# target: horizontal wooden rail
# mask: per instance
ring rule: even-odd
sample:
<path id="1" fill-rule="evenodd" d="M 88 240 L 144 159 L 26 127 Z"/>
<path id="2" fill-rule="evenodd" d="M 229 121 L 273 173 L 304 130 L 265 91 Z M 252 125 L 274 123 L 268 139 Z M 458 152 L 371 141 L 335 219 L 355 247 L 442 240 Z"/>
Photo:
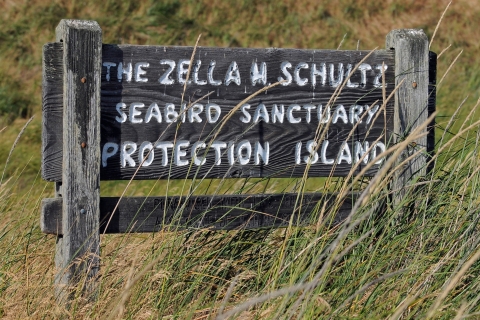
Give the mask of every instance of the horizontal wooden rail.
<path id="1" fill-rule="evenodd" d="M 100 232 L 109 234 L 114 233 L 137 232 L 155 232 L 167 227 L 172 229 L 195 228 L 208 228 L 221 230 L 246 229 L 287 226 L 293 214 L 293 225 L 298 224 L 299 221 L 304 222 L 313 217 L 319 217 L 323 209 L 326 222 L 329 217 L 326 213 L 335 212 L 332 223 L 336 224 L 340 222 L 349 214 L 357 194 L 351 194 L 342 201 L 340 207 L 336 210 L 331 209 L 337 194 L 306 193 L 299 197 L 295 192 L 285 194 L 230 195 L 216 196 L 200 196 L 182 197 L 178 196 L 164 197 L 128 197 L 120 199 L 119 197 L 100 197 Z M 41 225 L 42 232 L 59 235 L 64 234 L 62 223 L 62 198 L 48 198 L 42 200 Z M 118 207 L 113 215 L 111 214 L 118 202 Z M 79 210 L 78 215 L 84 214 Z M 110 224 L 106 224 L 111 217 Z"/>

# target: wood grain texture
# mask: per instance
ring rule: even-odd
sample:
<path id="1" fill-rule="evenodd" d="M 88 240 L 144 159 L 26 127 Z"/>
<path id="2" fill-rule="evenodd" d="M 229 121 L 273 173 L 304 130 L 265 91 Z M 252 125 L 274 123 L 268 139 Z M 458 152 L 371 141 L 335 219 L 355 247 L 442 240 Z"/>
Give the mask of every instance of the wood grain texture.
<path id="1" fill-rule="evenodd" d="M 429 54 L 429 75 L 428 98 L 428 115 L 429 117 L 436 112 L 436 88 L 437 66 L 437 54 L 430 51 Z M 436 122 L 434 118 L 428 128 L 427 145 L 427 149 L 428 157 L 427 161 L 430 161 L 434 155 L 435 147 L 435 128 Z M 430 172 L 434 166 L 434 162 L 430 162 L 427 168 L 427 172 Z"/>
<path id="2" fill-rule="evenodd" d="M 423 124 L 428 119 L 429 111 L 429 62 L 428 39 L 423 30 L 405 29 L 400 30 L 393 30 L 387 35 L 386 44 L 387 49 L 392 49 L 395 53 L 395 80 L 397 85 L 404 81 L 395 94 L 395 106 L 394 129 L 396 138 L 396 142 L 400 142 L 411 132 L 417 127 Z M 400 170 L 396 171 L 392 187 L 395 192 L 396 201 L 401 202 L 407 190 L 406 186 L 418 177 L 426 175 L 428 154 L 425 152 L 411 160 Z M 402 162 L 420 148 L 427 148 L 428 137 L 424 136 L 416 140 L 414 145 L 406 149 L 398 160 L 398 163 Z"/>
<path id="3" fill-rule="evenodd" d="M 63 113 L 63 148 L 62 157 L 63 161 L 62 172 L 62 223 L 64 230 L 68 230 L 57 243 L 57 252 L 62 254 L 56 258 L 58 272 L 56 279 L 57 287 L 75 285 L 83 275 L 87 274 L 87 280 L 94 279 L 98 271 L 99 263 L 99 191 L 100 183 L 99 179 L 100 155 L 99 149 L 100 141 L 100 88 L 102 35 L 101 30 L 97 23 L 92 21 L 68 20 L 62 20 L 56 30 L 57 42 L 63 42 Z M 82 148 L 82 142 L 86 142 L 86 147 Z"/>
<path id="4" fill-rule="evenodd" d="M 355 66 L 369 51 L 302 50 L 294 49 L 208 48 L 199 46 L 194 61 L 202 60 L 198 74 L 199 80 L 206 80 L 210 61 L 215 61 L 214 80 L 223 81 L 221 86 L 188 83 L 183 101 L 188 104 L 211 92 L 210 96 L 198 102 L 205 108 L 207 103 L 215 103 L 221 107 L 221 119 L 215 123 L 206 123 L 204 112 L 200 115 L 203 123 L 189 123 L 187 114 L 187 121 L 170 124 L 165 123 L 164 113 L 161 124 L 154 119 L 148 123 L 132 123 L 128 120 L 120 124 L 114 119 L 120 115 L 116 109 L 117 103 L 125 103 L 127 116 L 131 104 L 136 102 L 145 104 L 138 118 L 144 121 L 146 111 L 152 103 L 157 103 L 163 114 L 165 104 L 172 103 L 178 113 L 182 100 L 183 86 L 177 82 L 177 72 L 179 60 L 189 60 L 194 48 L 186 47 L 111 45 L 103 44 L 103 61 L 115 64 L 109 68 L 109 82 L 107 78 L 107 66 L 102 66 L 101 122 L 101 149 L 108 141 L 120 145 L 127 140 L 137 144 L 137 150 L 132 156 L 136 166 L 121 167 L 119 152 L 107 160 L 107 166 L 101 168 L 101 180 L 123 180 L 131 178 L 140 164 L 138 149 L 142 142 L 173 141 L 188 140 L 191 145 L 197 141 L 211 142 L 211 140 L 237 143 L 242 140 L 249 140 L 253 145 L 257 141 L 270 143 L 270 157 L 268 165 L 253 165 L 253 156 L 248 165 L 229 165 L 226 151 L 222 150 L 221 165 L 214 165 L 215 151 L 210 147 L 204 166 L 161 166 L 161 150 L 154 149 L 154 162 L 149 166 L 140 168 L 135 178 L 139 180 L 152 179 L 208 177 L 212 178 L 257 177 L 273 176 L 278 177 L 302 176 L 306 166 L 304 162 L 299 165 L 295 165 L 295 146 L 297 142 L 303 142 L 301 158 L 308 156 L 306 141 L 314 139 L 319 122 L 316 113 L 312 112 L 310 124 L 306 122 L 307 112 L 302 106 L 309 104 L 326 106 L 335 90 L 329 78 L 331 64 L 334 69 L 334 79 L 338 79 L 339 62 L 343 64 L 345 77 L 348 64 Z M 250 78 L 251 62 L 265 62 L 267 67 L 267 84 L 276 82 L 279 76 L 285 77 L 279 67 L 284 60 L 292 63 L 291 74 L 299 63 L 305 62 L 309 68 L 300 70 L 299 75 L 309 81 L 302 87 L 293 82 L 290 86 L 278 86 L 250 100 L 252 117 L 257 106 L 263 102 L 270 116 L 274 105 L 284 105 L 285 112 L 291 104 L 297 104 L 303 109 L 292 113 L 302 121 L 297 124 L 290 124 L 285 119 L 283 124 L 261 121 L 256 124 L 240 122 L 241 111 L 234 114 L 220 132 L 215 136 L 221 121 L 232 108 L 251 94 L 262 88 L 263 84 L 252 85 Z M 351 83 L 360 85 L 356 88 L 344 88 L 332 107 L 332 114 L 338 105 L 344 105 L 348 115 L 351 105 L 371 106 L 376 100 L 381 106 L 383 89 L 374 86 L 374 81 L 383 62 L 388 67 L 385 74 L 387 96 L 394 88 L 394 64 L 393 53 L 389 50 L 377 50 L 365 62 L 373 69 L 365 71 L 366 83 L 362 85 L 362 73 L 358 70 L 352 74 Z M 384 142 L 389 140 L 393 129 L 393 100 L 387 104 L 386 117 L 379 116 L 373 124 L 366 125 L 367 115 L 354 130 L 347 142 L 351 148 L 356 141 L 367 141 L 371 143 L 381 136 Z M 44 179 L 51 181 L 60 181 L 62 169 L 60 149 L 57 144 L 59 137 L 48 135 L 44 150 Z M 330 143 L 326 154 L 328 159 L 336 159 L 341 146 L 354 127 L 351 123 L 345 124 L 340 120 L 336 123 L 330 124 L 327 137 Z M 168 70 L 168 66 L 159 64 L 162 59 L 172 59 L 177 65 L 171 76 L 176 82 L 172 85 L 159 84 L 159 78 Z M 321 84 L 322 78 L 317 76 L 317 85 L 312 87 L 310 73 L 314 62 L 319 69 L 322 63 L 326 63 L 327 77 L 325 85 Z M 236 61 L 242 83 L 225 85 L 225 75 L 232 61 Z M 334 167 L 318 162 L 310 167 L 309 176 L 329 176 Z M 124 65 L 132 64 L 133 74 L 130 82 L 123 76 L 121 83 L 117 79 L 117 73 L 120 62 Z M 145 82 L 135 82 L 135 65 L 141 62 L 148 63 L 141 78 L 149 80 Z M 334 176 L 346 176 L 352 166 L 344 161 L 335 167 Z M 58 114 L 62 106 L 50 103 L 44 107 L 47 116 Z M 48 88 L 46 100 L 62 94 L 58 88 Z M 61 77 L 61 69 L 52 67 L 50 77 Z M 53 50 L 61 51 L 61 44 L 53 44 Z M 368 174 L 372 174 L 378 169 L 376 165 Z M 168 156 L 170 165 L 172 154 L 170 150 Z M 190 149 L 185 159 L 190 160 Z"/>
<path id="5" fill-rule="evenodd" d="M 280 227 L 288 225 L 297 203 L 293 224 L 307 224 L 319 218 L 321 210 L 325 205 L 325 223 L 337 224 L 344 220 L 351 210 L 353 202 L 357 195 L 356 193 L 348 196 L 337 210 L 332 210 L 332 205 L 335 199 L 336 194 L 305 194 L 301 197 L 294 193 L 285 194 L 226 195 L 218 196 L 200 196 L 182 197 L 178 196 L 164 197 L 129 197 L 121 199 L 109 225 L 107 223 L 120 197 L 101 197 L 100 202 L 100 233 L 126 233 L 133 232 L 137 233 L 154 232 L 167 228 L 174 230 L 188 228 L 208 228 L 218 230 L 249 229 L 261 228 Z M 61 217 L 62 202 L 55 198 L 42 200 L 42 232 L 52 234 L 63 234 L 63 229 Z M 331 218 L 331 212 L 336 212 L 332 221 L 327 220 Z"/>
<path id="6" fill-rule="evenodd" d="M 50 171 L 58 169 L 50 166 L 57 165 L 58 167 L 58 162 L 52 161 L 50 157 L 63 160 L 62 149 L 63 151 L 63 43 L 46 43 L 43 48 L 43 56 L 42 63 L 43 69 L 42 96 L 43 100 L 42 107 L 42 153 L 45 157 L 42 157 L 42 175 L 46 176 Z M 56 76 L 59 74 L 62 76 Z"/>

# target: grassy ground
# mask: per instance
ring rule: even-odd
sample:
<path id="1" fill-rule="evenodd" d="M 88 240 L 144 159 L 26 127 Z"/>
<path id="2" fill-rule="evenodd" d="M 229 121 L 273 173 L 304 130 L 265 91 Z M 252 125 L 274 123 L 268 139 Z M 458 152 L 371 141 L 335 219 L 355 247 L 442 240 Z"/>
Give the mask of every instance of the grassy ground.
<path id="1" fill-rule="evenodd" d="M 8 318 L 110 318 L 220 319 L 230 313 L 241 319 L 315 318 L 480 318 L 480 273 L 479 186 L 478 124 L 455 136 L 478 119 L 478 113 L 468 114 L 475 109 L 480 83 L 480 60 L 476 29 L 480 16 L 480 8 L 475 1 L 456 1 L 449 8 L 430 48 L 439 54 L 438 82 L 457 59 L 438 88 L 437 147 L 439 156 L 433 173 L 410 190 L 402 203 L 388 204 L 389 192 L 384 187 L 390 178 L 383 176 L 351 218 L 351 223 L 334 228 L 317 222 L 308 228 L 291 227 L 276 230 L 221 232 L 198 231 L 166 232 L 145 235 L 131 234 L 102 236 L 101 286 L 96 298 L 89 302 L 78 296 L 69 310 L 54 304 L 53 287 L 55 237 L 39 232 L 39 201 L 52 195 L 53 186 L 40 179 L 41 95 L 41 47 L 46 42 L 53 41 L 55 28 L 61 18 L 97 19 L 104 32 L 104 42 L 142 44 L 193 45 L 201 32 L 201 46 L 336 48 L 341 44 L 343 49 L 384 47 L 386 33 L 395 28 L 423 28 L 430 39 L 448 1 L 313 1 L 303 0 L 274 2 L 256 1 L 105 1 L 100 5 L 94 1 L 0 1 L 0 131 L 0 171 L 5 173 L 0 184 L 0 316 Z M 102 194 L 120 195 L 125 183 L 102 183 Z M 135 184 L 126 195 L 149 193 L 154 182 Z M 15 145 L 15 139 L 30 116 L 34 116 Z M 225 189 L 238 190 L 239 185 L 231 183 Z M 386 210 L 379 210 L 377 203 L 386 203 Z M 404 214 L 414 202 L 415 212 Z M 266 188 L 271 191 L 279 186 L 273 183 Z M 314 189 L 317 181 L 310 181 L 309 188 Z M 7 162 L 11 146 L 16 147 Z M 173 191 L 178 191 L 181 185 L 173 185 Z"/>

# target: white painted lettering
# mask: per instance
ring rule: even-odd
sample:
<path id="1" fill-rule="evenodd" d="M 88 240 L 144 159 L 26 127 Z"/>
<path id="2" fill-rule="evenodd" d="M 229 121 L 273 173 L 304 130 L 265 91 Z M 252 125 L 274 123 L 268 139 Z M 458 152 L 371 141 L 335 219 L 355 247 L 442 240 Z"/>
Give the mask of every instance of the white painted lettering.
<path id="1" fill-rule="evenodd" d="M 297 165 L 301 163 L 301 152 L 302 142 L 298 142 L 296 145 L 295 150 L 295 164 L 297 164 Z"/>
<path id="2" fill-rule="evenodd" d="M 330 121 L 331 113 L 331 107 L 329 106 L 326 107 L 325 112 L 323 112 L 323 106 L 320 104 L 317 109 L 317 116 L 319 123 L 327 123 Z"/>
<path id="3" fill-rule="evenodd" d="M 138 111 L 137 108 L 143 108 L 146 106 L 142 103 L 131 103 L 129 111 L 129 121 L 132 123 L 142 123 L 143 121 L 144 120 L 140 118 L 136 118 L 136 116 L 141 115 L 141 111 Z"/>
<path id="4" fill-rule="evenodd" d="M 320 82 L 322 86 L 325 86 L 327 77 L 326 63 L 321 63 L 319 69 L 317 69 L 317 67 L 315 63 L 313 63 L 311 67 L 311 82 L 313 87 L 315 88 L 317 81 L 317 76 L 320 76 L 321 78 L 321 82 Z"/>
<path id="5" fill-rule="evenodd" d="M 300 111 L 301 109 L 301 107 L 297 104 L 291 104 L 287 110 L 287 120 L 291 123 L 299 123 L 301 122 L 301 118 L 295 118 L 292 113 L 294 112 L 292 111 Z"/>
<path id="6" fill-rule="evenodd" d="M 337 160 L 337 164 L 341 164 L 342 162 L 342 160 L 344 160 L 349 164 L 353 163 L 352 162 L 352 158 L 351 154 L 350 149 L 347 142 L 344 142 L 342 145 L 338 154 Z"/>
<path id="7" fill-rule="evenodd" d="M 188 69 L 190 65 L 190 60 L 184 59 L 180 59 L 177 66 L 177 79 L 178 83 L 183 85 L 184 84 L 186 83 L 186 78 L 185 80 L 184 76 L 187 76 L 188 72 Z"/>
<path id="8" fill-rule="evenodd" d="M 311 111 L 316 109 L 316 106 L 311 104 L 307 104 L 302 107 L 307 111 L 306 114 L 306 122 L 309 123 L 311 122 Z"/>
<path id="9" fill-rule="evenodd" d="M 254 164 L 259 166 L 260 162 L 260 158 L 262 159 L 264 164 L 268 166 L 269 158 L 269 143 L 268 141 L 264 143 L 264 146 L 261 145 L 259 141 L 258 140 L 255 144 L 254 159 Z"/>
<path id="10" fill-rule="evenodd" d="M 190 107 L 188 111 L 188 118 L 190 123 L 196 122 L 201 123 L 202 121 L 202 120 L 199 115 L 202 111 L 203 113 L 203 105 L 197 103 Z"/>
<path id="11" fill-rule="evenodd" d="M 146 71 L 141 68 L 147 68 L 149 67 L 149 63 L 145 62 L 135 63 L 135 81 L 138 82 L 148 82 L 148 79 L 146 78 L 142 78 L 141 76 L 146 74 Z"/>
<path id="12" fill-rule="evenodd" d="M 126 68 L 125 69 L 122 62 L 120 62 L 117 69 L 117 76 L 118 82 L 122 82 L 123 78 L 123 75 L 126 75 L 126 78 L 127 82 L 131 82 L 132 78 L 132 74 L 133 72 L 131 63 L 128 63 Z"/>
<path id="13" fill-rule="evenodd" d="M 272 118 L 272 123 L 276 123 L 277 119 L 279 123 L 283 123 L 284 119 L 285 109 L 284 110 L 284 105 L 280 105 L 280 109 L 278 109 L 277 104 L 274 104 L 272 110 L 271 114 Z"/>
<path id="14" fill-rule="evenodd" d="M 373 160 L 377 160 L 374 164 L 380 164 L 383 162 L 384 158 L 385 157 L 383 157 L 379 159 L 378 160 L 376 158 L 377 158 L 377 147 L 381 149 L 380 150 L 379 155 L 385 152 L 386 148 L 384 144 L 381 142 L 379 141 L 373 145 L 372 148 L 371 152 L 372 162 Z"/>
<path id="15" fill-rule="evenodd" d="M 213 72 L 215 68 L 216 64 L 216 60 L 215 62 L 214 60 L 210 62 L 207 75 L 208 83 L 215 86 L 218 86 L 222 84 L 222 81 L 220 80 L 214 80 L 213 76 Z"/>
<path id="16" fill-rule="evenodd" d="M 180 112 L 179 116 L 181 117 L 181 122 L 184 123 L 185 123 L 186 119 L 187 109 L 186 111 L 187 105 L 186 103 L 183 103 L 180 108 Z"/>
<path id="17" fill-rule="evenodd" d="M 148 166 L 153 162 L 154 158 L 154 152 L 152 143 L 148 141 L 144 141 L 141 145 L 139 149 L 138 159 L 141 164 L 143 162 L 142 166 L 144 167 Z M 145 151 L 147 151 L 148 156 L 145 159 Z"/>
<path id="18" fill-rule="evenodd" d="M 245 165 L 249 163 L 251 156 L 252 150 L 250 142 L 247 140 L 241 140 L 237 147 L 237 157 L 241 165 Z M 244 149 L 246 154 L 244 156 Z"/>
<path id="19" fill-rule="evenodd" d="M 103 66 L 107 67 L 106 68 L 106 80 L 109 81 L 110 81 L 110 69 L 113 65 L 114 68 L 116 65 L 116 63 L 108 62 L 103 62 Z"/>
<path id="20" fill-rule="evenodd" d="M 199 166 L 205 164 L 206 160 L 205 157 L 199 157 L 197 154 L 197 150 L 200 149 L 205 149 L 206 147 L 206 143 L 205 145 L 204 141 L 198 141 L 194 143 L 191 150 L 191 156 L 195 165 Z"/>
<path id="21" fill-rule="evenodd" d="M 225 149 L 227 146 L 227 144 L 225 142 L 221 141 L 214 141 L 211 146 L 215 151 L 215 165 L 220 165 L 221 163 L 221 149 Z"/>
<path id="22" fill-rule="evenodd" d="M 317 144 L 314 140 L 309 140 L 306 144 L 307 151 L 309 152 L 309 155 L 304 157 L 304 159 L 305 163 L 310 164 L 315 164 L 318 160 L 318 153 L 316 152 Z"/>
<path id="23" fill-rule="evenodd" d="M 130 141 L 126 141 L 122 143 L 120 158 L 122 168 L 125 168 L 128 161 L 128 165 L 132 167 L 135 167 L 135 162 L 132 158 L 131 156 L 137 149 L 137 144 L 133 142 Z"/>
<path id="24" fill-rule="evenodd" d="M 221 114 L 221 109 L 217 104 L 213 103 L 208 103 L 206 106 L 206 110 L 207 122 L 210 123 L 215 123 L 219 118 Z"/>
<path id="25" fill-rule="evenodd" d="M 162 118 L 160 110 L 157 104 L 156 103 L 152 103 L 149 107 L 146 113 L 145 119 L 145 123 L 149 123 L 152 118 L 152 117 L 157 119 L 157 122 L 160 123 L 162 122 Z"/>
<path id="26" fill-rule="evenodd" d="M 330 64 L 329 67 L 330 67 L 329 78 L 330 86 L 335 87 L 337 87 L 341 85 L 343 81 L 344 73 L 344 68 L 343 63 L 338 63 L 337 74 L 337 79 L 335 79 L 335 68 L 334 64 Z"/>
<path id="27" fill-rule="evenodd" d="M 372 120 L 375 115 L 375 114 L 379 109 L 380 106 L 379 105 L 375 105 L 374 107 L 366 109 L 368 114 L 366 123 L 369 124 Z"/>
<path id="28" fill-rule="evenodd" d="M 173 148 L 173 143 L 166 141 L 160 141 L 155 144 L 155 146 L 156 148 L 161 150 L 162 152 L 162 163 L 161 165 L 165 167 L 166 166 L 168 165 L 168 148 Z"/>
<path id="29" fill-rule="evenodd" d="M 244 115 L 240 117 L 240 120 L 244 123 L 249 123 L 251 119 L 251 116 L 247 110 L 248 109 L 250 109 L 250 104 L 245 104 L 241 106 L 241 111 L 243 114 Z"/>
<path id="30" fill-rule="evenodd" d="M 178 113 L 175 111 L 175 107 L 173 103 L 167 103 L 164 110 L 165 122 L 168 123 L 176 122 L 178 117 Z"/>
<path id="31" fill-rule="evenodd" d="M 121 110 L 127 107 L 125 103 L 121 102 L 116 104 L 116 109 L 117 111 L 120 115 L 120 117 L 116 116 L 115 118 L 117 122 L 122 123 L 124 123 L 127 119 L 127 115 Z"/>
<path id="32" fill-rule="evenodd" d="M 332 122 L 333 124 L 337 123 L 338 119 L 341 118 L 346 125 L 348 122 L 348 117 L 345 109 L 343 105 L 338 105 L 335 110 L 333 114 L 333 118 Z"/>
<path id="33" fill-rule="evenodd" d="M 286 70 L 292 68 L 292 64 L 290 62 L 286 61 L 281 63 L 281 70 L 284 76 L 285 76 L 285 80 L 284 78 L 280 76 L 278 77 L 278 81 L 283 83 L 282 84 L 283 86 L 287 86 L 291 84 L 292 82 L 292 76 L 288 70 Z"/>
<path id="34" fill-rule="evenodd" d="M 374 86 L 374 87 L 378 88 L 382 87 L 382 82 L 380 79 L 383 75 L 387 69 L 388 68 L 387 65 L 383 65 L 383 68 L 382 65 L 376 65 L 375 68 L 376 70 L 380 70 L 379 71 L 376 75 L 373 82 Z"/>
<path id="35" fill-rule="evenodd" d="M 352 66 L 351 64 L 347 64 L 347 70 L 345 74 L 345 77 L 348 79 L 346 85 L 349 88 L 357 88 L 359 85 L 359 83 L 353 82 L 352 84 L 350 75 L 352 71 Z"/>
<path id="36" fill-rule="evenodd" d="M 161 65 L 168 65 L 169 67 L 167 71 L 163 74 L 162 75 L 158 80 L 160 84 L 169 85 L 171 85 L 175 83 L 175 82 L 170 76 L 175 68 L 176 64 L 175 61 L 167 59 L 163 59 L 159 61 Z"/>
<path id="37" fill-rule="evenodd" d="M 330 165 L 334 163 L 334 160 L 332 159 L 327 159 L 326 154 L 327 154 L 327 150 L 329 143 L 329 141 L 328 140 L 324 140 L 322 144 L 321 153 L 321 162 L 324 164 Z"/>
<path id="38" fill-rule="evenodd" d="M 103 167 L 107 167 L 107 159 L 115 155 L 118 151 L 119 146 L 118 145 L 117 143 L 109 142 L 108 142 L 103 146 L 102 153 L 102 165 Z"/>
<path id="39" fill-rule="evenodd" d="M 360 82 L 361 87 L 365 87 L 367 82 L 367 77 L 366 72 L 372 69 L 370 65 L 365 63 L 363 63 L 358 67 L 358 71 L 359 69 L 361 73 L 361 84 Z"/>
<path id="40" fill-rule="evenodd" d="M 192 77 L 193 79 L 194 84 L 201 85 L 206 85 L 207 83 L 207 81 L 205 80 L 199 80 L 198 75 L 201 64 L 201 60 L 197 60 L 195 64 L 194 64 Z"/>
<path id="41" fill-rule="evenodd" d="M 360 160 L 365 154 L 365 156 L 362 161 L 363 161 L 364 165 L 368 163 L 369 156 L 367 152 L 368 148 L 369 150 L 369 145 L 368 141 L 366 141 L 364 142 L 364 146 L 362 146 L 362 144 L 360 141 L 356 141 L 355 143 L 354 150 L 354 159 L 355 163 L 361 162 L 360 161 Z"/>
<path id="42" fill-rule="evenodd" d="M 304 62 L 299 62 L 301 63 L 298 63 L 294 70 L 294 79 L 297 85 L 301 86 L 305 86 L 308 82 L 308 78 L 301 78 L 300 75 L 300 70 L 303 69 L 307 69 L 309 68 L 308 64 Z"/>
<path id="43" fill-rule="evenodd" d="M 250 77 L 252 86 L 255 86 L 257 83 L 265 85 L 267 84 L 267 66 L 265 62 L 260 63 L 260 71 L 256 62 L 252 62 L 250 73 Z"/>
<path id="44" fill-rule="evenodd" d="M 234 150 L 235 145 L 234 145 L 233 141 L 229 141 L 227 148 L 227 156 L 229 164 L 229 165 L 233 165 L 235 161 Z"/>
<path id="45" fill-rule="evenodd" d="M 237 63 L 234 61 L 232 61 L 227 71 L 225 78 L 225 85 L 227 86 L 232 82 L 236 83 L 238 85 L 242 84 L 241 83 L 241 81 L 239 69 Z"/>
<path id="46" fill-rule="evenodd" d="M 263 118 L 263 121 L 267 123 L 269 123 L 269 116 L 266 108 L 264 104 L 262 103 L 260 104 L 259 104 L 255 111 L 253 118 L 253 123 L 258 123 L 261 119 L 259 118 Z"/>
<path id="47" fill-rule="evenodd" d="M 350 107 L 349 114 L 350 122 L 353 126 L 356 122 L 360 123 L 362 122 L 360 118 L 361 114 L 363 111 L 363 106 L 361 105 L 353 105 Z"/>
<path id="48" fill-rule="evenodd" d="M 174 155 L 174 164 L 177 166 L 184 166 L 189 164 L 189 161 L 181 158 L 182 157 L 186 156 L 187 152 L 182 148 L 187 148 L 190 144 L 190 142 L 186 140 L 180 140 L 175 144 Z"/>

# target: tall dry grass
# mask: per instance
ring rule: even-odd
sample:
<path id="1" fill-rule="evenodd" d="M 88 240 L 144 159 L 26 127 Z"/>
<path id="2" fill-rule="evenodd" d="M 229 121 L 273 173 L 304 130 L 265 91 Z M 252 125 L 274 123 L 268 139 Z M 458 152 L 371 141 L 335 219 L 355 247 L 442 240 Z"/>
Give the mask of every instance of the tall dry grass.
<path id="1" fill-rule="evenodd" d="M 326 222 L 297 227 L 294 222 L 288 228 L 247 231 L 239 230 L 229 232 L 205 230 L 161 231 L 151 234 L 102 235 L 102 264 L 97 295 L 92 301 L 78 292 L 69 309 L 55 303 L 53 284 L 54 237 L 41 234 L 38 229 L 38 206 L 47 185 L 38 179 L 33 182 L 30 191 L 16 194 L 16 180 L 5 181 L 0 188 L 0 201 L 2 216 L 0 239 L 2 248 L 0 309 L 2 316 L 10 318 L 131 318 L 228 319 L 232 318 L 253 319 L 354 317 L 363 318 L 473 318 L 478 315 L 480 256 L 479 234 L 480 204 L 478 200 L 479 186 L 479 122 L 474 120 L 462 127 L 461 133 L 437 146 L 436 166 L 430 175 L 412 183 L 407 189 L 405 198 L 399 203 L 390 202 L 393 191 L 387 188 L 391 170 L 397 170 L 393 155 L 370 183 L 344 224 L 333 227 Z M 413 211 L 406 215 L 404 209 L 412 203 L 417 203 Z M 394 147 L 398 150 L 409 146 L 408 139 L 403 145 Z M 336 214 L 333 206 L 326 214 Z"/>
<path id="2" fill-rule="evenodd" d="M 240 319 L 411 318 L 473 319 L 480 316 L 480 227 L 479 125 L 476 99 L 464 99 L 467 92 L 474 96 L 479 84 L 476 63 L 473 21 L 478 14 L 475 3 L 467 0 L 454 3 L 446 14 L 433 46 L 447 49 L 439 61 L 439 75 L 446 80 L 439 86 L 439 109 L 435 166 L 428 176 L 412 182 L 402 202 L 391 202 L 392 191 L 387 188 L 394 171 L 398 170 L 394 161 L 395 150 L 410 147 L 408 142 L 391 150 L 392 162 L 372 180 L 359 181 L 365 193 L 344 224 L 332 227 L 327 220 L 318 223 L 318 212 L 312 212 L 312 225 L 298 227 L 294 220 L 288 228 L 228 232 L 192 229 L 141 234 L 102 235 L 102 263 L 97 296 L 91 301 L 75 291 L 76 298 L 69 308 L 56 304 L 53 290 L 55 237 L 40 233 L 38 219 L 40 199 L 51 196 L 52 186 L 40 180 L 38 156 L 32 156 L 32 146 L 38 145 L 39 123 L 34 119 L 14 142 L 25 120 L 18 120 L 1 132 L 3 150 L 14 148 L 10 156 L 4 151 L 6 173 L 0 185 L 0 316 L 7 318 L 49 318 L 220 319 L 236 317 Z M 18 105 L 27 105 L 30 113 L 38 113 L 34 96 L 39 96 L 39 54 L 36 44 L 50 41 L 59 16 L 97 19 L 108 31 L 105 37 L 113 42 L 191 44 L 200 30 L 207 44 L 253 46 L 336 47 L 346 32 L 350 32 L 342 46 L 357 46 L 357 39 L 362 39 L 361 46 L 372 47 L 382 41 L 389 29 L 424 26 L 431 35 L 446 3 L 439 9 L 433 2 L 388 1 L 381 4 L 365 1 L 342 1 L 340 5 L 310 1 L 288 1 L 278 5 L 244 1 L 229 6 L 219 1 L 183 5 L 176 1 L 161 3 L 107 1 L 102 9 L 93 4 L 36 1 L 30 3 L 5 1 L 3 16 L 11 25 L 3 25 L 0 37 L 2 41 L 1 85 L 5 92 L 22 92 Z M 200 187 L 187 181 L 170 187 L 170 193 L 184 193 L 196 188 L 197 192 L 218 193 L 220 189 L 233 192 L 291 190 L 299 192 L 300 200 L 304 189 L 298 181 L 267 182 L 255 180 L 234 182 L 225 180 L 212 187 Z M 131 185 L 125 195 L 158 192 L 158 185 Z M 102 188 L 117 195 L 125 189 L 125 184 L 103 184 Z M 339 179 L 331 183 L 350 189 L 351 179 Z M 46 13 L 39 19 L 32 18 L 39 9 Z M 324 215 L 335 215 L 336 207 L 331 207 Z M 165 16 L 174 17 L 171 22 L 159 22 Z M 234 17 L 233 23 L 225 21 L 224 16 Z M 21 36 L 14 39 L 8 37 L 9 32 Z M 317 30 L 332 30 L 330 35 Z M 459 54 L 461 43 L 466 51 Z M 22 58 L 20 52 L 32 53 Z"/>

